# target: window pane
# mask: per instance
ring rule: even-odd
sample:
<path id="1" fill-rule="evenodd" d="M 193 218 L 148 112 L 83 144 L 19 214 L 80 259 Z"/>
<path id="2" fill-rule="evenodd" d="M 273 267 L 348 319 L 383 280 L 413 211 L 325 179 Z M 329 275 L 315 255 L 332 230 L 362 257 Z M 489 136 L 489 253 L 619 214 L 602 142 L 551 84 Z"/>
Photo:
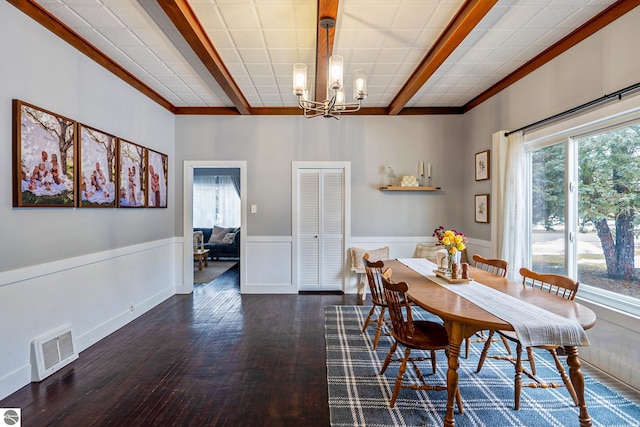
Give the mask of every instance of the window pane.
<path id="1" fill-rule="evenodd" d="M 532 269 L 538 272 L 561 274 L 566 274 L 565 213 L 565 144 L 557 144 L 532 152 Z"/>
<path id="2" fill-rule="evenodd" d="M 639 255 L 634 241 L 639 231 L 637 210 L 640 204 L 640 125 L 636 124 L 582 138 L 577 140 L 579 155 L 579 193 L 578 268 L 578 280 L 582 283 L 636 297 L 640 297 L 640 289 L 635 261 L 635 257 Z"/>

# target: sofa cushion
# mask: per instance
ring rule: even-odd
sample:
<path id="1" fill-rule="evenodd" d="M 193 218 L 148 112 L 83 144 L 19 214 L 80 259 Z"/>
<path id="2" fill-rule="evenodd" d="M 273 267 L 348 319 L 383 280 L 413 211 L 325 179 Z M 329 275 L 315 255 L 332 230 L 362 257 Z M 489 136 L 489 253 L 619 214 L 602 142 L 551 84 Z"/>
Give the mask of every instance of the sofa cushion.
<path id="1" fill-rule="evenodd" d="M 224 243 L 233 244 L 234 242 L 235 234 L 237 233 L 233 232 L 231 233 L 227 233 L 224 237 L 222 241 L 222 243 Z"/>
<path id="2" fill-rule="evenodd" d="M 227 234 L 232 232 L 234 228 L 226 228 L 215 226 L 214 227 L 211 236 L 208 242 L 209 243 L 224 243 L 224 239 Z"/>

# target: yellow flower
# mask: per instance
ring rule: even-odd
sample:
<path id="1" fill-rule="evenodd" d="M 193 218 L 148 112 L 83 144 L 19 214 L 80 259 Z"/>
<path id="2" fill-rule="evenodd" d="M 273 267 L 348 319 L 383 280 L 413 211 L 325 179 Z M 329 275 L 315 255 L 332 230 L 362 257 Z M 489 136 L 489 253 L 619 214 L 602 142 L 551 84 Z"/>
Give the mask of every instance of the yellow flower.
<path id="1" fill-rule="evenodd" d="M 460 242 L 458 243 L 457 244 L 457 249 L 460 251 L 462 251 L 467 247 L 463 244 L 465 243 Z"/>
<path id="2" fill-rule="evenodd" d="M 451 246 L 450 248 L 449 246 L 448 252 L 452 254 L 456 254 L 457 252 L 457 250 L 455 246 Z"/>
<path id="3" fill-rule="evenodd" d="M 446 237 L 450 237 L 454 236 L 454 235 L 453 231 L 449 230 L 447 230 L 446 232 L 445 230 L 444 236 Z"/>
<path id="4" fill-rule="evenodd" d="M 447 246 L 451 244 L 452 243 L 450 238 L 449 236 L 445 236 L 442 240 L 443 245 Z"/>
<path id="5" fill-rule="evenodd" d="M 463 237 L 460 235 L 456 235 L 455 238 L 455 243 L 462 243 L 463 241 Z"/>

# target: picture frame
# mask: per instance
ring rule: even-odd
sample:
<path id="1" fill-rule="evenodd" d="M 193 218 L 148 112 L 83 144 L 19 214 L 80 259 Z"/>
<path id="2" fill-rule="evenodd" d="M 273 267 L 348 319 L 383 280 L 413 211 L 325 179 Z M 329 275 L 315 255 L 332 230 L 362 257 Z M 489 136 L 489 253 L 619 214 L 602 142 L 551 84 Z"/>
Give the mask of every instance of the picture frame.
<path id="1" fill-rule="evenodd" d="M 481 181 L 490 179 L 490 150 L 485 150 L 475 154 L 475 181 Z"/>
<path id="2" fill-rule="evenodd" d="M 77 123 L 73 120 L 19 100 L 13 99 L 13 174 L 13 207 L 75 207 L 77 194 L 74 177 L 76 165 L 76 133 Z"/>
<path id="3" fill-rule="evenodd" d="M 109 207 L 113 208 L 117 206 L 117 168 L 118 164 L 117 147 L 117 137 L 82 124 L 78 124 L 78 135 L 79 139 L 78 152 L 78 186 L 79 190 L 78 201 L 79 207 Z"/>
<path id="4" fill-rule="evenodd" d="M 476 194 L 475 197 L 474 207 L 475 211 L 475 222 L 480 223 L 489 223 L 490 216 L 489 215 L 489 194 Z"/>
<path id="5" fill-rule="evenodd" d="M 118 175 L 119 188 L 118 193 L 118 207 L 123 208 L 142 208 L 146 206 L 147 197 L 146 190 L 147 149 L 140 145 L 122 139 L 118 139 L 118 166 L 119 170 Z"/>
<path id="6" fill-rule="evenodd" d="M 168 171 L 168 155 L 149 149 L 147 149 L 147 165 L 148 163 L 147 172 L 148 191 L 147 194 L 147 207 L 152 208 L 167 208 Z"/>

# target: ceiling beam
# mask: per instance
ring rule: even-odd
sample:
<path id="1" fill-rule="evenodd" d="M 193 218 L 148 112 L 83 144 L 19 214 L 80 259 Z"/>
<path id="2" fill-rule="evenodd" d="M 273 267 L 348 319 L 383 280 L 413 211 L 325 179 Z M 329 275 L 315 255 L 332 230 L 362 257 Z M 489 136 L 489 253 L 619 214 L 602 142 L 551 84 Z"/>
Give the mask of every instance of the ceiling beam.
<path id="1" fill-rule="evenodd" d="M 556 43 L 545 50 L 491 87 L 480 94 L 463 106 L 464 112 L 466 112 L 477 106 L 558 56 L 585 39 L 635 8 L 640 5 L 640 0 L 619 0 Z"/>
<path id="2" fill-rule="evenodd" d="M 251 107 L 233 78 L 229 72 L 193 11 L 186 0 L 157 0 L 159 4 L 193 50 L 223 90 L 238 111 L 244 115 L 251 114 Z"/>
<path id="3" fill-rule="evenodd" d="M 316 40 L 316 59 L 315 82 L 315 100 L 320 102 L 326 99 L 328 82 L 327 81 L 328 74 L 327 51 L 327 31 L 320 26 L 320 19 L 326 17 L 334 18 L 337 22 L 337 16 L 339 0 L 318 0 L 318 13 L 316 21 L 317 36 Z M 329 29 L 328 33 L 329 43 L 329 50 L 328 55 L 331 56 L 333 52 L 335 30 L 335 26 Z"/>
<path id="4" fill-rule="evenodd" d="M 167 110 L 174 112 L 174 107 L 170 102 L 157 92 L 128 71 L 51 14 L 41 6 L 32 0 L 6 0 L 11 4 L 44 27 L 78 50 L 83 54 L 127 83 Z"/>
<path id="5" fill-rule="evenodd" d="M 459 10 L 405 84 L 389 105 L 388 110 L 388 115 L 397 115 L 426 82 L 437 70 L 449 56 L 478 24 L 497 2 L 497 0 L 467 0 Z"/>

